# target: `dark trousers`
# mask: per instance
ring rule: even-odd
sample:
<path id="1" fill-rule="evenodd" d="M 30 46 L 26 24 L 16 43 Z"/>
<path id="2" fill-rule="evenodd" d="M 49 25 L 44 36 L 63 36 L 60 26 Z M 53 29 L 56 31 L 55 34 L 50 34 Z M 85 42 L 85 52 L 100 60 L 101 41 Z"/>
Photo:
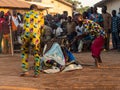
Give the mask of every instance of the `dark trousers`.
<path id="1" fill-rule="evenodd" d="M 119 34 L 118 32 L 112 32 L 112 40 L 113 48 L 116 49 L 120 48 L 119 43 L 120 43 Z"/>
<path id="2" fill-rule="evenodd" d="M 109 50 L 109 46 L 110 38 L 110 33 L 106 33 L 106 35 L 104 47 L 106 50 Z"/>

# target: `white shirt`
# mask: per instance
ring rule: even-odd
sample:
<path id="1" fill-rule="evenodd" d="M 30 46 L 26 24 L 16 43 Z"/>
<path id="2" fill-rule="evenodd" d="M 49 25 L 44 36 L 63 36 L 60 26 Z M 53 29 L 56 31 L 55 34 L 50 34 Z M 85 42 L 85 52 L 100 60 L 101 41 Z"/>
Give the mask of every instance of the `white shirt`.
<path id="1" fill-rule="evenodd" d="M 80 27 L 79 25 L 77 26 L 76 27 L 77 36 L 78 36 L 83 34 L 83 28 L 84 30 L 83 26 Z"/>
<path id="2" fill-rule="evenodd" d="M 18 18 L 13 16 L 12 15 L 12 20 L 17 28 L 18 24 L 19 26 Z"/>
<path id="3" fill-rule="evenodd" d="M 57 29 L 53 31 L 53 34 L 57 35 L 55 36 L 60 36 L 63 31 L 62 28 L 58 27 Z"/>

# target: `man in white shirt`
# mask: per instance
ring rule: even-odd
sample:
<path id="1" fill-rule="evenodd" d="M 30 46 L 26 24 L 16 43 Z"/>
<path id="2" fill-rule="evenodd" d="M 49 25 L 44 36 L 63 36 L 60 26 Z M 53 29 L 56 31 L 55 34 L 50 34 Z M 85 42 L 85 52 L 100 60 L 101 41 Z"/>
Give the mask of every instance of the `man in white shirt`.
<path id="1" fill-rule="evenodd" d="M 56 27 L 58 28 L 54 29 L 53 34 L 57 37 L 61 36 L 63 31 L 61 27 Z"/>
<path id="2" fill-rule="evenodd" d="M 83 34 L 83 30 L 84 30 L 83 26 L 77 25 L 79 26 L 76 26 L 77 37 L 78 36 L 79 36 Z M 82 52 L 83 45 L 83 41 L 84 40 L 80 39 L 78 41 L 78 52 Z"/>

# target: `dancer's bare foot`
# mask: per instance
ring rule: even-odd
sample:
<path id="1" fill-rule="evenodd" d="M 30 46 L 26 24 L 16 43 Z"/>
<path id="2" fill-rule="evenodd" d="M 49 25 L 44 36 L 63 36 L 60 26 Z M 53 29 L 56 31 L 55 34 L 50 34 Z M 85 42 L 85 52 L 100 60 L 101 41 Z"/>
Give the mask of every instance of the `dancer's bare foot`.
<path id="1" fill-rule="evenodd" d="M 98 61 L 95 61 L 95 64 L 97 68 L 100 68 L 100 63 L 99 65 Z"/>
<path id="2" fill-rule="evenodd" d="M 98 62 L 101 63 L 102 63 L 102 60 L 100 56 L 98 58 Z"/>
<path id="3" fill-rule="evenodd" d="M 36 74 L 32 77 L 37 78 L 39 77 L 39 74 Z"/>
<path id="4" fill-rule="evenodd" d="M 22 72 L 20 75 L 22 77 L 30 75 L 29 74 L 29 72 Z"/>

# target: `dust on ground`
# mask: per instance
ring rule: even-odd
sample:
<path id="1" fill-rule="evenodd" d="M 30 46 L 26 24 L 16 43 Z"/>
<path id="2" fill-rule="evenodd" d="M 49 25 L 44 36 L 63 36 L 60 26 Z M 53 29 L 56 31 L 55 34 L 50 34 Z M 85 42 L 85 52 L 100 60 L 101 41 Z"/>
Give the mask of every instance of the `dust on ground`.
<path id="1" fill-rule="evenodd" d="M 0 90 L 120 90 L 120 52 L 114 51 L 111 51 L 107 52 L 102 52 L 102 57 L 103 63 L 101 66 L 101 68 L 96 68 L 94 65 L 94 61 L 92 57 L 90 52 L 77 53 L 73 55 L 75 55 L 77 60 L 82 64 L 83 68 L 83 70 L 77 70 L 69 72 L 65 72 L 53 74 L 48 74 L 40 73 L 40 77 L 38 78 L 34 78 L 33 75 L 33 71 L 30 71 L 30 76 L 28 77 L 21 77 L 19 76 L 21 71 L 21 65 L 20 54 L 15 54 L 14 56 L 8 55 L 0 55 Z M 31 57 L 29 61 L 30 63 L 31 66 L 33 62 L 32 58 Z"/>

